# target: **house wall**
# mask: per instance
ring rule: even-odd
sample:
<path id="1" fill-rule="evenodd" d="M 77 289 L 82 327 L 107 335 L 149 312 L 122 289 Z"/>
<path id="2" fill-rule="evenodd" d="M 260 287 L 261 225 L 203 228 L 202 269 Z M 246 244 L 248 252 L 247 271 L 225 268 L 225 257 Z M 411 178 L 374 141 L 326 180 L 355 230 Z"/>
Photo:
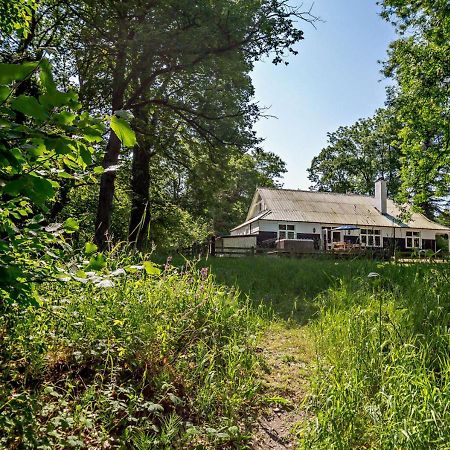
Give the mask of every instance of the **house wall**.
<path id="1" fill-rule="evenodd" d="M 252 228 L 252 232 L 258 232 L 267 236 L 271 233 L 278 233 L 278 226 L 281 224 L 290 224 L 295 226 L 295 234 L 300 233 L 304 234 L 317 235 L 322 239 L 322 228 L 335 228 L 338 224 L 328 224 L 310 223 L 296 222 L 278 221 L 258 220 L 258 227 Z M 381 239 L 383 246 L 387 245 L 390 239 L 396 238 L 397 243 L 397 247 L 404 249 L 406 234 L 409 231 L 418 231 L 421 233 L 422 247 L 428 249 L 434 249 L 435 236 L 441 232 L 434 230 L 429 230 L 410 228 L 395 228 L 395 233 L 393 228 L 389 227 L 374 227 L 372 228 L 381 230 Z M 360 230 L 342 231 L 342 238 L 349 242 L 355 241 L 360 234 Z M 371 229 L 370 226 L 361 228 Z M 445 235 L 445 232 L 440 233 Z"/>
<path id="2" fill-rule="evenodd" d="M 231 236 L 238 236 L 250 234 L 250 226 L 248 225 L 239 228 L 230 232 Z"/>
<path id="3" fill-rule="evenodd" d="M 320 234 L 322 225 L 317 223 L 292 222 L 282 221 L 277 221 L 259 220 L 259 231 L 274 232 L 278 232 L 279 228 L 278 228 L 280 224 L 286 224 L 295 225 L 295 233 L 304 233 L 311 234 L 316 233 Z"/>
<path id="4" fill-rule="evenodd" d="M 335 228 L 338 224 L 328 224 L 281 221 L 272 221 L 261 219 L 231 232 L 231 236 L 239 236 L 253 234 L 258 234 L 258 246 L 264 241 L 277 238 L 280 224 L 287 224 L 294 225 L 296 237 L 298 233 L 303 234 L 305 239 L 319 238 L 322 242 L 322 228 Z M 381 241 L 384 248 L 393 245 L 393 239 L 395 235 L 398 249 L 405 249 L 405 240 L 407 231 L 419 231 L 421 234 L 422 244 L 422 248 L 434 250 L 435 245 L 436 234 L 445 234 L 445 231 L 440 232 L 435 230 L 424 230 L 412 228 L 398 228 L 384 227 L 374 227 L 372 228 L 381 230 Z M 348 242 L 355 242 L 360 233 L 359 228 L 358 230 L 342 231 L 342 239 Z M 370 227 L 363 227 L 369 229 Z"/>

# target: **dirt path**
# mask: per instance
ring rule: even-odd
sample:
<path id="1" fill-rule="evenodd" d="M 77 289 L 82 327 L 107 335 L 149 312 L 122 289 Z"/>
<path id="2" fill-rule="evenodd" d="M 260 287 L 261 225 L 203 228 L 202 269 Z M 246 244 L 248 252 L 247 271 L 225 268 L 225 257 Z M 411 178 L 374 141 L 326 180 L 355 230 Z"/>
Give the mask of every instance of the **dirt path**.
<path id="1" fill-rule="evenodd" d="M 311 341 L 307 334 L 305 327 L 297 326 L 290 327 L 285 324 L 277 324 L 270 328 L 262 340 L 261 347 L 266 364 L 262 376 L 266 389 L 265 402 L 266 406 L 259 418 L 252 442 L 252 450 L 275 450 L 292 449 L 296 448 L 295 427 L 305 420 L 305 411 L 302 405 L 308 386 L 308 381 L 313 353 Z"/>

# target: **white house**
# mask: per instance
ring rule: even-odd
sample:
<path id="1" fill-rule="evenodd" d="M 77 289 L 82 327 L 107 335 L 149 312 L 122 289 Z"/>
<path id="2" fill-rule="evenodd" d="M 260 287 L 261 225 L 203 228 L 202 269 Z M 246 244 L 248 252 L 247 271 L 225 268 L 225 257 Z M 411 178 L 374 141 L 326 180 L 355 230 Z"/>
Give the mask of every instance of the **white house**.
<path id="1" fill-rule="evenodd" d="M 255 235 L 259 246 L 283 240 L 295 240 L 313 243 L 315 249 L 329 249 L 339 242 L 359 243 L 363 246 L 377 248 L 393 248 L 394 244 L 398 250 L 427 249 L 436 250 L 436 236 L 444 236 L 450 243 L 450 229 L 428 219 L 423 215 L 415 212 L 408 214 L 408 220 L 401 220 L 402 211 L 393 201 L 387 198 L 386 181 L 378 180 L 375 186 L 375 197 L 347 194 L 265 188 L 258 188 L 255 193 L 245 222 L 231 230 L 231 237 Z"/>

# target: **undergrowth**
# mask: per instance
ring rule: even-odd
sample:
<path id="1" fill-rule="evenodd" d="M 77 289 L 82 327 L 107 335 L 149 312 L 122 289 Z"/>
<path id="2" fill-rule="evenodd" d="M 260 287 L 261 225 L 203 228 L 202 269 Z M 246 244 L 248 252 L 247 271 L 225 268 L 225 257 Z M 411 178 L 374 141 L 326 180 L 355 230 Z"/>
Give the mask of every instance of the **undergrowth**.
<path id="1" fill-rule="evenodd" d="M 235 290 L 217 285 L 205 269 L 200 272 L 194 268 L 183 271 L 168 267 L 159 277 L 144 274 L 124 275 L 114 281 L 115 286 L 73 283 L 47 285 L 41 291 L 42 307 L 23 309 L 11 307 L 1 315 L 0 336 L 2 343 L 0 351 L 0 447 L 44 449 L 71 448 L 133 448 L 137 449 L 226 448 L 240 445 L 249 439 L 245 424 L 259 387 L 254 375 L 258 362 L 255 345 L 260 320 L 253 310 Z"/>
<path id="2" fill-rule="evenodd" d="M 306 419 L 295 429 L 301 448 L 335 449 L 448 449 L 450 414 L 450 281 L 448 264 L 423 264 L 409 267 L 366 261 L 295 260 L 262 258 L 215 258 L 186 269 L 186 260 L 165 268 L 159 276 L 142 270 L 132 274 L 118 270 L 119 262 L 110 265 L 119 275 L 110 284 L 107 277 L 94 283 L 52 283 L 41 289 L 42 307 L 10 310 L 1 315 L 0 330 L 0 448 L 92 448 L 168 449 L 249 448 L 253 413 L 261 403 L 259 334 L 274 323 L 309 336 L 316 349 L 316 369 L 308 374 L 310 395 L 305 399 Z"/>

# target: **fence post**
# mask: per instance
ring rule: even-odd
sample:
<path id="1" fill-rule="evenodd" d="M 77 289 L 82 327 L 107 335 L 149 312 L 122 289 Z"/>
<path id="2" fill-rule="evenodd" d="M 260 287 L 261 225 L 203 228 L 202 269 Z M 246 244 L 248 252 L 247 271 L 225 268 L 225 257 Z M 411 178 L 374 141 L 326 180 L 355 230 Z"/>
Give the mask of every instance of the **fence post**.
<path id="1" fill-rule="evenodd" d="M 216 256 L 216 247 L 215 245 L 216 241 L 216 237 L 214 236 L 212 236 L 210 240 L 210 245 L 209 252 L 212 257 Z"/>

